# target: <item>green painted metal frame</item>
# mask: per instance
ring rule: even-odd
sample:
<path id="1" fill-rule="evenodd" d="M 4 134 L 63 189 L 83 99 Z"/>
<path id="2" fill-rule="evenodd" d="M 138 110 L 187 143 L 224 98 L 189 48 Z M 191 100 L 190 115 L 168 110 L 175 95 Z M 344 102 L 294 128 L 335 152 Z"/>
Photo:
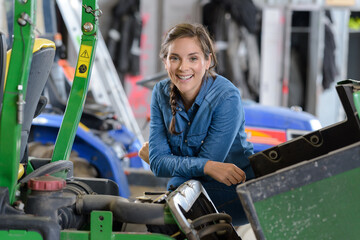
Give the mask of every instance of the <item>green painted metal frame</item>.
<path id="1" fill-rule="evenodd" d="M 3 240 L 15 240 L 13 239 L 20 240 L 27 240 L 31 239 L 32 240 L 43 240 L 42 236 L 37 232 L 36 231 L 18 230 L 1 230 L 0 233 L 0 239 Z"/>
<path id="2" fill-rule="evenodd" d="M 96 240 L 100 239 L 107 240 L 134 240 L 132 239 L 141 240 L 172 240 L 173 238 L 165 235 L 149 233 L 140 233 L 112 232 L 112 222 L 113 224 L 112 212 L 106 211 L 94 211 L 91 213 L 90 230 L 91 231 L 62 230 L 60 238 L 62 240 Z"/>
<path id="3" fill-rule="evenodd" d="M 98 21 L 98 6 L 96 0 L 83 0 L 82 15 L 82 28 L 83 34 L 81 40 L 81 45 L 78 58 L 78 63 L 76 69 L 76 71 L 64 116 L 56 141 L 52 158 L 52 162 L 60 160 L 68 160 L 70 155 L 76 133 L 82 113 L 83 106 L 85 101 L 91 74 L 91 71 L 94 58 L 97 39 Z M 66 174 L 64 172 L 61 177 L 65 178 Z"/>
<path id="4" fill-rule="evenodd" d="M 32 53 L 34 42 L 34 33 L 36 0 L 31 0 L 25 1 L 15 0 L 14 11 L 14 38 L 10 63 L 3 99 L 0 122 L 0 186 L 8 187 L 10 202 L 14 201 L 20 158 L 20 147 L 22 123 L 22 117 L 26 94 L 27 84 L 27 80 L 29 75 L 32 58 Z M 23 26 L 19 24 L 24 24 Z"/>

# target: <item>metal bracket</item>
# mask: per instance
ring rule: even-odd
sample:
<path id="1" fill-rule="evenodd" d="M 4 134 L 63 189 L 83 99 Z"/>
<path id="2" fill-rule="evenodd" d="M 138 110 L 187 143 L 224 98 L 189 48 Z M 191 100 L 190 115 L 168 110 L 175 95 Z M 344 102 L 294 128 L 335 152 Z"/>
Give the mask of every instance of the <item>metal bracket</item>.
<path id="1" fill-rule="evenodd" d="M 101 9 L 98 8 L 98 9 L 93 10 L 91 6 L 87 6 L 86 4 L 81 5 L 83 6 L 84 9 L 85 7 L 85 12 L 87 13 L 91 13 L 95 18 L 96 21 L 103 13 L 101 10 Z"/>
<path id="2" fill-rule="evenodd" d="M 90 240 L 105 239 L 111 239 L 112 231 L 112 212 L 108 211 L 95 211 L 91 212 L 91 219 L 90 226 L 91 224 L 90 231 Z"/>

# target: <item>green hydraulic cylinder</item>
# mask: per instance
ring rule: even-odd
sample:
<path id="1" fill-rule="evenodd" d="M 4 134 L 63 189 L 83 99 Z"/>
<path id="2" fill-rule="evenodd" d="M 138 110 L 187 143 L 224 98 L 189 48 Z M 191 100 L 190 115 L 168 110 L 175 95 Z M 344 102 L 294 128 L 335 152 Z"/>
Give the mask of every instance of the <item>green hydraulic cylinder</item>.
<path id="1" fill-rule="evenodd" d="M 360 120 L 360 87 L 359 85 L 356 89 L 356 91 L 354 91 L 353 96 L 353 98 L 355 106 L 357 113 L 357 114 Z"/>
<path id="2" fill-rule="evenodd" d="M 360 120 L 360 80 L 348 79 L 347 80 L 339 81 L 337 84 L 337 85 L 352 84 L 353 92 L 353 100 L 356 111 L 356 114 L 359 118 Z"/>
<path id="3" fill-rule="evenodd" d="M 9 196 L 11 204 L 14 200 L 20 159 L 20 147 L 23 116 L 27 85 L 27 80 L 29 75 L 32 58 L 32 53 L 34 42 L 34 33 L 36 0 L 15 0 L 14 11 L 14 38 L 8 73 L 4 92 L 2 110 L 1 108 L 0 127 L 0 186 L 9 188 Z"/>
<path id="4" fill-rule="evenodd" d="M 83 107 L 86 97 L 91 74 L 92 66 L 94 58 L 97 39 L 98 22 L 98 18 L 101 12 L 98 8 L 96 0 L 83 0 L 82 7 L 82 30 L 83 34 L 81 40 L 81 44 L 76 69 L 75 75 L 61 126 L 56 141 L 52 158 L 52 162 L 62 160 L 68 160 L 70 155 L 76 133 L 82 113 Z M 57 175 L 58 176 L 63 178 L 67 177 L 65 171 Z"/>

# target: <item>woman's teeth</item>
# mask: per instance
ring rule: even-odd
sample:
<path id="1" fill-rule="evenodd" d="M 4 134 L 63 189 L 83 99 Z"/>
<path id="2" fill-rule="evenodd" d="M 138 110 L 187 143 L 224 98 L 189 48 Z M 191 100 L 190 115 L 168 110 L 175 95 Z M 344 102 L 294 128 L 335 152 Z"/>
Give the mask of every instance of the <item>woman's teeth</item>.
<path id="1" fill-rule="evenodd" d="M 189 76 L 178 76 L 180 79 L 185 80 L 186 80 L 192 77 L 192 75 L 187 75 Z"/>

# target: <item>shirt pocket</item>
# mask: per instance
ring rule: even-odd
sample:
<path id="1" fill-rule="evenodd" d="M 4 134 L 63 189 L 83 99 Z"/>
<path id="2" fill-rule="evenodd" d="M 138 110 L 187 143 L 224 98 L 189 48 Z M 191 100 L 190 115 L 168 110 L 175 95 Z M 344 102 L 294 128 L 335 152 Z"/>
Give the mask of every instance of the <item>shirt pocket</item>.
<path id="1" fill-rule="evenodd" d="M 172 154 L 180 156 L 181 155 L 180 152 L 180 136 L 171 134 L 169 134 L 168 137 L 168 141 Z"/>
<path id="2" fill-rule="evenodd" d="M 192 150 L 193 154 L 191 155 L 196 156 L 199 154 L 201 147 L 205 140 L 207 134 L 206 132 L 204 133 L 195 135 L 187 136 L 187 141 L 188 147 Z"/>

